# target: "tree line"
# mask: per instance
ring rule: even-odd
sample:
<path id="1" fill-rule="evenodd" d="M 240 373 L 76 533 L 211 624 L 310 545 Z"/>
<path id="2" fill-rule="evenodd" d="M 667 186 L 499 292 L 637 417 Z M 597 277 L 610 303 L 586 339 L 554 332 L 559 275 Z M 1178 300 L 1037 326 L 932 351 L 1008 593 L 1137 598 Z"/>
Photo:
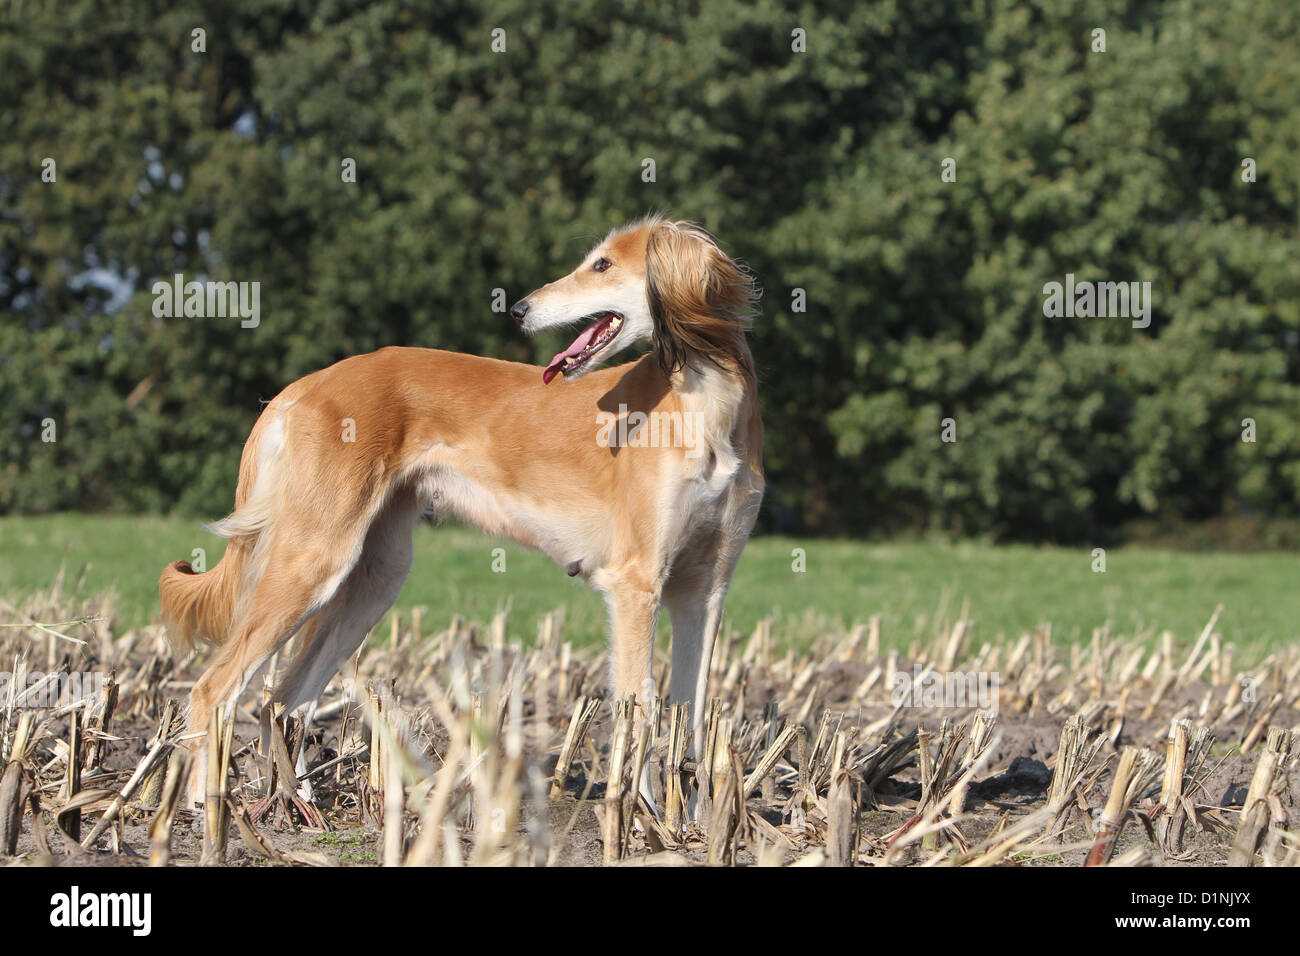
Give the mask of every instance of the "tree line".
<path id="1" fill-rule="evenodd" d="M 186 7 L 144 0 L 107 13 L 91 0 L 9 6 L 0 40 L 0 513 L 106 509 L 218 516 L 230 508 L 240 447 L 263 402 L 292 380 L 347 355 L 398 343 L 544 362 L 559 339 L 524 340 L 500 306 L 569 269 L 606 230 L 655 208 L 701 222 L 754 271 L 766 293 L 751 331 L 767 433 L 765 527 L 842 535 L 928 529 L 1031 540 L 1093 540 L 1138 519 L 1197 521 L 1244 512 L 1275 519 L 1300 517 L 1300 358 L 1298 8 L 1289 0 L 1165 3 L 1137 0 L 676 3 L 509 0 L 437 3 L 284 0 Z M 161 315 L 155 288 L 179 277 L 258 289 L 258 317 Z M 1106 285 L 1085 308 L 1078 289 Z"/>

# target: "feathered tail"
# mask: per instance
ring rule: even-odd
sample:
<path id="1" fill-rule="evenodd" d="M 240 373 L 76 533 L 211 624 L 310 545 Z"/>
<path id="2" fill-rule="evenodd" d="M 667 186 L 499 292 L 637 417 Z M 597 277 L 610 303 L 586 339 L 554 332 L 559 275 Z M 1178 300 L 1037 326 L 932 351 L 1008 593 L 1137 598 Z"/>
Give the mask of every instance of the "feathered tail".
<path id="1" fill-rule="evenodd" d="M 219 646 L 228 636 L 242 597 L 251 592 L 261 577 L 262 560 L 282 495 L 282 486 L 286 471 L 283 459 L 284 410 L 282 406 L 267 423 L 259 422 L 241 463 L 241 490 L 248 494 L 237 494 L 237 509 L 226 518 L 207 526 L 210 531 L 231 540 L 220 562 L 208 572 L 196 572 L 188 561 L 174 561 L 164 569 L 159 580 L 161 608 L 168 641 L 178 653 L 193 647 L 198 639 Z"/>
<path id="2" fill-rule="evenodd" d="M 173 562 L 164 569 L 159 581 L 162 615 L 169 643 L 178 654 L 193 647 L 198 639 L 218 646 L 229 633 L 238 587 L 246 557 L 237 543 L 232 543 L 216 567 L 205 573 L 195 572 L 190 563 L 182 560 Z"/>

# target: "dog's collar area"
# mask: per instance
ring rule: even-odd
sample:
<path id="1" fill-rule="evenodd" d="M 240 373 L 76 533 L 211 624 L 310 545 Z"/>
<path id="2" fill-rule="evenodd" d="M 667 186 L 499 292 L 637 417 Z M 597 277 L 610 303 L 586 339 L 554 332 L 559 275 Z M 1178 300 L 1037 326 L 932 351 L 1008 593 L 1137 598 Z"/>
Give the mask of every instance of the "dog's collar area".
<path id="1" fill-rule="evenodd" d="M 622 326 L 624 318 L 620 313 L 610 311 L 597 314 L 595 321 L 588 325 L 569 347 L 554 356 L 543 372 L 543 381 L 546 385 L 558 374 L 570 375 L 578 371 L 613 341 Z"/>

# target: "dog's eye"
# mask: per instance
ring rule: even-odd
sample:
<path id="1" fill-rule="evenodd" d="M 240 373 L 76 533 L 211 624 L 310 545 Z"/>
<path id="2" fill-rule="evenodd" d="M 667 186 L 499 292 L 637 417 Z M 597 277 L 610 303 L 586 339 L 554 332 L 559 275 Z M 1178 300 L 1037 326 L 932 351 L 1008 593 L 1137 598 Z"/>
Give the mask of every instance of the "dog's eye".
<path id="1" fill-rule="evenodd" d="M 593 264 L 594 271 L 603 272 L 609 269 L 613 264 L 606 258 L 602 257 Z"/>

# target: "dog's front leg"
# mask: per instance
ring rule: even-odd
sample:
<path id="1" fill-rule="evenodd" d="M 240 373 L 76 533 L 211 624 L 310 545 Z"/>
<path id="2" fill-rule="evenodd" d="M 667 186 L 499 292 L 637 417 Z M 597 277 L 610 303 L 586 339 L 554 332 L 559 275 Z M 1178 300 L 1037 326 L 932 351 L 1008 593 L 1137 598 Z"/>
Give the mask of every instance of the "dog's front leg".
<path id="1" fill-rule="evenodd" d="M 613 682 L 616 701 L 632 696 L 636 699 L 636 723 L 650 718 L 652 703 L 656 693 L 652 672 L 653 649 L 660 598 L 659 589 L 628 582 L 621 582 L 607 591 L 612 629 Z M 655 806 L 650 785 L 649 762 L 646 762 L 638 785 L 642 795 L 652 810 Z"/>

